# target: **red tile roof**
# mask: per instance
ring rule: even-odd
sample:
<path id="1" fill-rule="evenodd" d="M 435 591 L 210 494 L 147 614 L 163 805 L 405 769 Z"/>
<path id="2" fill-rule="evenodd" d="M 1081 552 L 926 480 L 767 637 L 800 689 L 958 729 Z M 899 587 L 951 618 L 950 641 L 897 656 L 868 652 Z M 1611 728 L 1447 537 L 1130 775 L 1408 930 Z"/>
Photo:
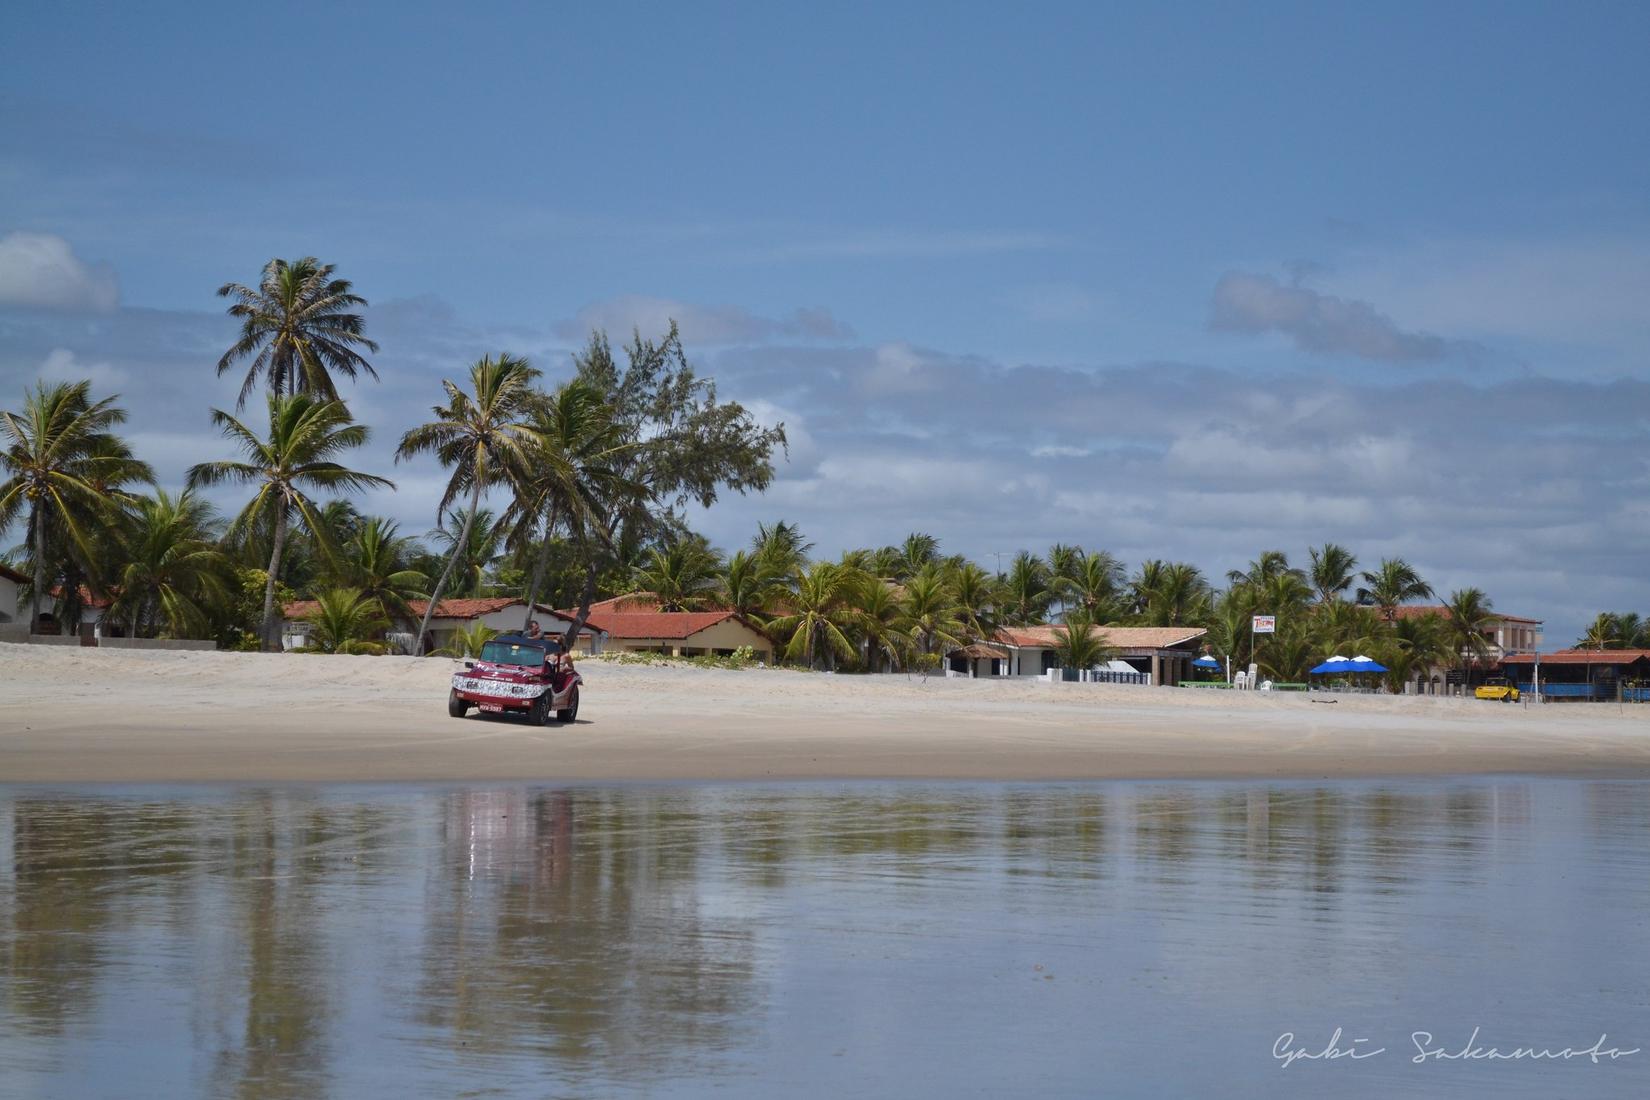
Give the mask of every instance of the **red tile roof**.
<path id="1" fill-rule="evenodd" d="M 658 639 L 682 640 L 725 621 L 732 619 L 754 631 L 753 627 L 733 610 L 698 612 L 621 612 L 592 615 L 589 624 L 617 640 Z"/>
<path id="2" fill-rule="evenodd" d="M 1104 626 L 1095 628 L 1106 645 L 1122 649 L 1137 648 L 1167 648 L 1200 638 L 1207 632 L 1204 628 L 1187 626 L 1175 627 L 1138 627 Z M 993 640 L 1019 647 L 1052 648 L 1056 645 L 1055 631 L 1062 629 L 1057 623 L 1053 625 L 1000 628 Z"/>
<path id="3" fill-rule="evenodd" d="M 1650 649 L 1581 650 L 1569 649 L 1539 655 L 1540 663 L 1548 664 L 1618 666 L 1635 663 L 1640 660 L 1650 660 Z M 1536 657 L 1530 654 L 1520 654 L 1503 658 L 1501 664 L 1534 664 Z"/>

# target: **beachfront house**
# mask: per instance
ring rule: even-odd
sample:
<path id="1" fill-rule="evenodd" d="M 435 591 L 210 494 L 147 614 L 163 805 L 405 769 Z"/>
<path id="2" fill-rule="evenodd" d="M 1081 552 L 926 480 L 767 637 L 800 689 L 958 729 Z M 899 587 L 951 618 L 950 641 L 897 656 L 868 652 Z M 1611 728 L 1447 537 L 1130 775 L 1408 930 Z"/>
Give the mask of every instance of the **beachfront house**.
<path id="1" fill-rule="evenodd" d="M 1499 662 L 1504 675 L 1518 685 L 1520 692 L 1537 694 L 1536 678 L 1539 673 L 1539 694 L 1548 700 L 1615 701 L 1650 702 L 1650 649 L 1567 649 L 1545 654 L 1514 654 Z"/>
<path id="2" fill-rule="evenodd" d="M 483 625 L 501 633 L 521 630 L 526 618 L 527 601 L 511 597 L 483 597 L 479 598 L 444 598 L 437 603 L 424 648 L 426 653 L 448 648 L 458 630 Z M 305 618 L 319 606 L 313 599 L 289 602 L 283 608 L 283 648 L 288 650 L 305 648 L 311 627 Z M 392 624 L 390 641 L 410 646 L 427 605 L 425 600 L 410 600 L 408 604 L 413 617 L 411 621 Z M 571 616 L 539 603 L 533 614 L 545 634 L 560 637 L 571 624 Z M 588 625 L 579 632 L 574 652 L 589 654 L 602 652 L 606 640 L 599 627 Z"/>
<path id="3" fill-rule="evenodd" d="M 1113 651 L 1114 657 L 1100 667 L 1102 671 L 1129 671 L 1146 676 L 1146 682 L 1155 685 L 1174 685 L 1192 676 L 1191 662 L 1197 658 L 1206 630 L 1199 627 L 1143 627 L 1103 626 L 1093 628 L 1103 644 Z M 978 641 L 947 653 L 947 667 L 957 673 L 975 677 L 1037 677 L 1061 665 L 1056 654 L 1055 632 L 1062 628 L 1056 625 L 999 628 L 989 641 Z"/>
<path id="4" fill-rule="evenodd" d="M 1461 653 L 1467 669 L 1466 686 L 1481 683 L 1509 658 L 1536 653 L 1543 638 L 1543 620 L 1494 612 L 1486 631 L 1487 647 L 1483 654 Z M 1404 690 L 1415 694 L 1443 694 L 1451 690 L 1449 686 L 1460 681 L 1460 660 L 1445 666 L 1416 668 Z M 1447 621 L 1448 608 L 1440 605 L 1404 605 L 1395 608 L 1394 619 L 1404 620 L 1431 616 Z"/>
<path id="5" fill-rule="evenodd" d="M 26 620 L 28 611 L 21 596 L 21 588 L 28 582 L 28 578 L 22 573 L 0 562 L 0 624 L 10 624 Z"/>
<path id="6" fill-rule="evenodd" d="M 740 613 L 729 610 L 683 611 L 662 611 L 657 600 L 644 593 L 618 597 L 592 604 L 588 623 L 604 635 L 612 651 L 651 652 L 680 657 L 703 656 L 730 656 L 738 649 L 749 648 L 756 659 L 766 664 L 773 664 L 773 642 Z M 575 612 L 563 609 L 559 614 L 571 617 Z"/>

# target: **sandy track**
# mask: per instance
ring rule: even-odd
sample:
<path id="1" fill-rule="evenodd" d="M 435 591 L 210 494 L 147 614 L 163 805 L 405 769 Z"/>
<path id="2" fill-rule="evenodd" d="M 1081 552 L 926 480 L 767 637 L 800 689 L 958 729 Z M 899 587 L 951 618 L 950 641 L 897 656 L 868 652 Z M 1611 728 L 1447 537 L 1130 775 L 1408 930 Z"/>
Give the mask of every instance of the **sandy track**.
<path id="1" fill-rule="evenodd" d="M 1551 705 L 1537 708 L 1432 698 L 1346 697 L 1331 705 L 1301 696 L 1084 685 L 825 675 L 765 670 L 738 672 L 582 662 L 588 685 L 577 725 L 535 728 L 513 720 L 446 717 L 443 700 L 454 661 L 426 659 L 79 650 L 0 644 L 0 781 L 281 781 L 650 780 L 654 779 L 1280 777 L 1525 773 L 1650 776 L 1650 707 Z"/>

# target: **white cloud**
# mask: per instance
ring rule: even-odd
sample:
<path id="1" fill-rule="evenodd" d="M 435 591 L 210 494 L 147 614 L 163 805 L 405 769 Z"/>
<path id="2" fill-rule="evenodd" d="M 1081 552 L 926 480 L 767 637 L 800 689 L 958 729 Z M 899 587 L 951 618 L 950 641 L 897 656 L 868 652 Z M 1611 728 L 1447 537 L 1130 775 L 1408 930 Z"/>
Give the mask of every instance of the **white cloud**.
<path id="1" fill-rule="evenodd" d="M 106 311 L 116 307 L 119 297 L 118 285 L 114 272 L 105 265 L 89 265 L 77 257 L 67 241 L 55 235 L 14 231 L 0 238 L 0 305 L 54 309 Z"/>
<path id="2" fill-rule="evenodd" d="M 75 382 L 90 379 L 95 395 L 102 396 L 124 384 L 129 376 L 124 369 L 106 362 L 81 362 L 73 352 L 65 348 L 54 348 L 40 365 L 37 377 L 48 382 Z"/>
<path id="3" fill-rule="evenodd" d="M 1430 334 L 1404 331 L 1367 302 L 1340 298 L 1297 285 L 1285 285 L 1268 275 L 1228 272 L 1216 285 L 1210 307 L 1211 329 L 1253 333 L 1276 332 L 1289 336 L 1300 350 L 1323 354 L 1350 355 L 1370 360 L 1409 364 L 1440 360 L 1453 350 L 1451 342 Z"/>

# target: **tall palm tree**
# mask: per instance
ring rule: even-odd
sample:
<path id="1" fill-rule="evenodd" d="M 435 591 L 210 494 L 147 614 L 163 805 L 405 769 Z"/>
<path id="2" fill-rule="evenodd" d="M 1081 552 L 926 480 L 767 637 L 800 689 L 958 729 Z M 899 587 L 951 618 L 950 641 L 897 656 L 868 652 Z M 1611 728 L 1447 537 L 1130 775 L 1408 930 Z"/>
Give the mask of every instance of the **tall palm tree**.
<path id="1" fill-rule="evenodd" d="M 1055 585 L 1066 602 L 1085 611 L 1093 622 L 1101 622 L 1111 617 L 1114 612 L 1123 581 L 1123 567 L 1109 552 L 1098 550 L 1086 553 L 1079 552 L 1079 556 L 1066 575 L 1056 574 Z"/>
<path id="2" fill-rule="evenodd" d="M 0 453 L 0 471 L 7 479 L 0 483 L 0 531 L 25 512 L 32 559 L 30 631 L 37 629 L 42 601 L 48 593 L 51 575 L 58 571 L 49 568 L 48 533 L 54 526 L 65 536 L 66 549 L 79 555 L 88 573 L 97 567 L 94 543 L 97 527 L 108 520 L 111 508 L 128 499 L 121 487 L 134 481 L 154 481 L 151 468 L 135 459 L 124 443 L 110 430 L 124 422 L 126 413 L 115 405 L 115 396 L 92 402 L 89 381 L 48 385 L 42 382 L 26 393 L 21 413 L 0 412 L 0 431 L 6 446 Z"/>
<path id="3" fill-rule="evenodd" d="M 627 441 L 611 407 L 593 385 L 575 379 L 532 405 L 525 467 L 510 472 L 515 497 L 504 518 L 512 529 L 511 540 L 520 548 L 538 541 L 528 585 L 524 626 L 532 617 L 549 562 L 550 550 L 557 527 L 564 527 L 575 546 L 584 546 L 592 536 L 606 547 L 612 542 L 606 521 L 616 497 L 639 495 L 640 489 L 624 477 L 625 459 L 637 444 Z"/>
<path id="4" fill-rule="evenodd" d="M 512 470 L 520 470 L 528 465 L 532 428 L 524 421 L 533 403 L 532 384 L 540 374 L 524 359 L 505 353 L 495 359 L 485 356 L 470 367 L 471 392 L 467 393 L 451 380 L 442 381 L 449 401 L 432 409 L 436 419 L 405 432 L 396 454 L 397 462 L 431 451 L 451 473 L 438 507 L 438 518 L 467 489 L 470 495 L 465 524 L 429 599 L 415 642 L 415 652 L 422 652 L 431 617 L 458 560 L 459 548 L 468 544 L 471 526 L 479 510 L 481 494 L 491 485 L 508 478 Z"/>
<path id="5" fill-rule="evenodd" d="M 1188 563 L 1147 562 L 1137 582 L 1138 586 L 1149 574 L 1151 586 L 1142 590 L 1145 617 L 1148 625 L 1169 626 L 1185 625 L 1210 614 L 1210 593 L 1208 584 L 1197 567 Z"/>
<path id="6" fill-rule="evenodd" d="M 726 562 L 721 574 L 719 598 L 723 606 L 748 617 L 760 615 L 768 610 L 778 587 L 778 576 L 759 554 L 741 550 L 735 552 Z"/>
<path id="7" fill-rule="evenodd" d="M 864 660 L 868 671 L 876 672 L 884 664 L 890 669 L 898 669 L 900 653 L 909 644 L 910 638 L 906 630 L 907 610 L 905 601 L 891 585 L 880 577 L 865 575 L 856 587 L 852 599 L 853 627 L 864 648 Z"/>
<path id="8" fill-rule="evenodd" d="M 1583 636 L 1576 643 L 1576 648 L 1598 650 L 1622 648 L 1624 644 L 1619 615 L 1604 612 L 1597 615 L 1589 625 Z"/>
<path id="9" fill-rule="evenodd" d="M 479 597 L 483 595 L 488 570 L 500 560 L 506 532 L 501 521 L 491 509 L 483 508 L 473 514 L 467 509 L 458 509 L 450 513 L 443 524 L 430 532 L 428 536 L 443 555 L 456 556 L 457 565 L 452 569 L 452 593 L 457 596 Z"/>
<path id="10" fill-rule="evenodd" d="M 955 593 L 939 571 L 930 569 L 918 573 L 905 584 L 903 594 L 906 611 L 905 629 L 917 651 L 925 655 L 939 655 L 944 648 L 964 645 L 965 629 Z"/>
<path id="11" fill-rule="evenodd" d="M 422 572 L 410 566 L 413 539 L 398 535 L 398 525 L 382 517 L 372 516 L 366 518 L 351 540 L 344 555 L 343 577 L 348 587 L 358 590 L 362 597 L 376 606 L 382 618 L 389 621 L 407 622 L 413 617 L 408 601 L 424 596 L 430 579 Z"/>
<path id="12" fill-rule="evenodd" d="M 854 648 L 844 631 L 852 625 L 853 615 L 846 603 L 851 594 L 854 575 L 833 563 L 819 561 L 806 570 L 798 570 L 794 577 L 794 591 L 789 598 L 796 609 L 791 613 L 774 619 L 769 625 L 777 637 L 789 637 L 785 652 L 787 659 L 814 667 L 816 659 L 827 653 L 833 653 L 845 660 L 853 660 Z"/>
<path id="13" fill-rule="evenodd" d="M 1489 647 L 1489 632 L 1493 630 L 1496 619 L 1490 600 L 1481 589 L 1471 587 L 1451 592 L 1445 606 L 1445 619 L 1447 634 L 1463 675 L 1464 684 L 1467 665 L 1470 661 L 1484 656 Z"/>
<path id="14" fill-rule="evenodd" d="M 378 352 L 378 346 L 363 335 L 364 322 L 357 310 L 368 303 L 352 291 L 350 281 L 334 278 L 334 266 L 306 256 L 296 261 L 272 259 L 265 265 L 257 289 L 230 282 L 219 288 L 217 295 L 234 300 L 227 313 L 242 320 L 240 336 L 218 361 L 217 372 L 220 376 L 241 360 L 252 358 L 235 407 L 239 412 L 262 375 L 275 396 L 303 392 L 324 400 L 337 399 L 333 372 L 354 380 L 359 370 L 376 379 L 377 375 L 361 351 Z"/>
<path id="15" fill-rule="evenodd" d="M 683 539 L 667 547 L 651 549 L 645 564 L 634 573 L 636 589 L 653 593 L 663 611 L 671 612 L 701 609 L 712 602 L 722 564 L 710 549 L 696 539 Z"/>
<path id="16" fill-rule="evenodd" d="M 1262 552 L 1257 559 L 1251 561 L 1246 571 L 1233 570 L 1228 572 L 1227 578 L 1230 583 L 1237 584 L 1245 583 L 1257 587 L 1262 587 L 1280 576 L 1291 575 L 1301 576 L 1300 570 L 1290 566 L 1285 552 L 1278 550 L 1268 550 Z"/>
<path id="17" fill-rule="evenodd" d="M 1056 543 L 1050 546 L 1046 559 L 1048 565 L 1051 581 L 1058 592 L 1060 581 L 1075 579 L 1085 554 L 1082 546 L 1060 543 Z"/>
<path id="18" fill-rule="evenodd" d="M 265 651 L 278 651 L 280 644 L 275 595 L 290 524 L 294 518 L 320 545 L 329 559 L 337 556 L 317 505 L 305 491 L 354 492 L 373 487 L 394 487 L 389 480 L 347 468 L 335 459 L 365 443 L 371 434 L 367 426 L 355 423 L 342 402 L 300 394 L 268 397 L 269 429 L 264 439 L 236 417 L 214 408 L 212 422 L 242 451 L 246 461 L 222 461 L 197 464 L 187 472 L 190 488 L 227 483 L 258 486 L 256 494 L 231 525 L 238 528 L 271 525 L 272 535 L 262 621 L 262 637 Z"/>
<path id="19" fill-rule="evenodd" d="M 957 618 L 967 636 L 984 641 L 991 639 L 996 634 L 999 602 L 1001 598 L 1000 584 L 993 575 L 975 563 L 965 562 L 945 576 L 955 600 Z"/>
<path id="20" fill-rule="evenodd" d="M 929 566 L 936 563 L 939 556 L 939 540 L 930 534 L 919 532 L 911 532 L 905 539 L 900 547 L 899 579 L 903 580 L 912 576 Z"/>
<path id="21" fill-rule="evenodd" d="M 150 637 L 162 627 L 172 638 L 201 637 L 209 627 L 210 609 L 228 599 L 232 570 L 217 541 L 221 525 L 210 505 L 187 489 L 175 498 L 158 488 L 153 498 L 140 498 L 131 521 L 124 525 L 121 541 L 125 564 L 112 585 L 116 595 L 109 609 L 110 618 L 127 624 L 135 637 Z"/>
<path id="22" fill-rule="evenodd" d="M 797 525 L 781 520 L 770 525 L 759 523 L 757 532 L 752 541 L 752 551 L 764 561 L 766 568 L 781 575 L 789 576 L 804 566 L 808 551 L 812 549 L 813 543 L 805 538 Z"/>
<path id="23" fill-rule="evenodd" d="M 1401 559 L 1382 559 L 1377 570 L 1360 574 L 1365 585 L 1357 589 L 1358 602 L 1377 607 L 1386 621 L 1393 621 L 1397 607 L 1409 601 L 1430 598 L 1434 591 L 1409 564 Z"/>
<path id="24" fill-rule="evenodd" d="M 1041 558 L 1027 551 L 1021 551 L 1016 555 L 1004 580 L 1005 617 L 1012 625 L 1034 625 L 1043 622 L 1053 598 L 1048 568 Z"/>
<path id="25" fill-rule="evenodd" d="M 1351 588 L 1354 582 L 1357 560 L 1351 551 L 1335 543 L 1326 543 L 1320 548 L 1314 548 L 1309 551 L 1311 564 L 1309 571 L 1310 580 L 1318 601 L 1324 603 L 1336 601 Z"/>

